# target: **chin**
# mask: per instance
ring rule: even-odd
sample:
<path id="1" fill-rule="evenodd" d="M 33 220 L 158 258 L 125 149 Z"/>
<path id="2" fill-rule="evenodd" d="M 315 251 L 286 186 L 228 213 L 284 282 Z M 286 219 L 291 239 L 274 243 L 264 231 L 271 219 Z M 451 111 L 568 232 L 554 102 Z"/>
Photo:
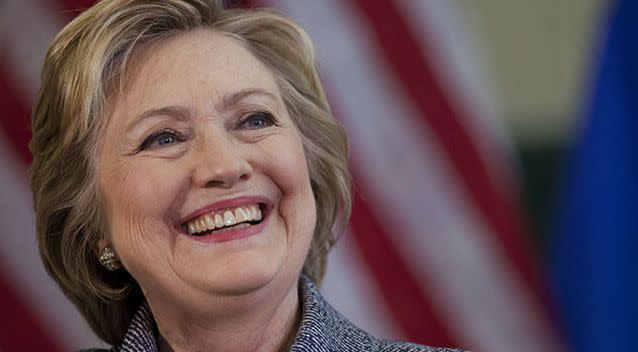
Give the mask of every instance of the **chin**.
<path id="1" fill-rule="evenodd" d="M 226 255 L 206 260 L 204 264 L 197 265 L 197 268 L 190 268 L 183 277 L 186 281 L 191 281 L 189 285 L 215 295 L 244 295 L 261 289 L 278 280 L 279 276 L 286 276 L 286 251 L 281 248 L 273 248 L 266 250 L 246 250 L 235 252 L 230 255 Z"/>
<path id="2" fill-rule="evenodd" d="M 277 280 L 278 275 L 281 274 L 281 268 L 268 268 L 262 265 L 257 265 L 253 266 L 248 266 L 234 272 L 230 272 L 222 278 L 224 282 L 223 286 L 227 291 L 224 293 L 237 295 L 250 293 L 262 289 Z"/>

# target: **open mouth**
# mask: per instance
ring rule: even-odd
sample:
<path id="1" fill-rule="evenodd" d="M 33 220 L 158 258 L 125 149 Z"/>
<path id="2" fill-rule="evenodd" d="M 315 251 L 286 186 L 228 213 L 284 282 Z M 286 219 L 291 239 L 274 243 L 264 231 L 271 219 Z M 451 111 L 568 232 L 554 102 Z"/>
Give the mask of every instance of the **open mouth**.
<path id="1" fill-rule="evenodd" d="M 192 236 L 205 236 L 244 228 L 261 223 L 263 219 L 267 216 L 267 210 L 266 205 L 262 203 L 245 205 L 225 209 L 221 209 L 202 215 L 190 220 L 186 221 L 182 226 L 187 233 Z"/>

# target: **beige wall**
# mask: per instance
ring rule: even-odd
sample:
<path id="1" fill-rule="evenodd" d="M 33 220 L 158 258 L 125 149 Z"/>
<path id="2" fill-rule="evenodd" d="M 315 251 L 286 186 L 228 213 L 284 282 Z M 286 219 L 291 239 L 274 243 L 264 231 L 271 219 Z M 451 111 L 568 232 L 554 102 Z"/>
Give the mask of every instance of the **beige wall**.
<path id="1" fill-rule="evenodd" d="M 592 51 L 592 40 L 595 36 L 604 0 L 463 0 L 462 4 L 473 19 L 483 39 L 495 90 L 507 122 L 518 142 L 523 144 L 561 141 L 566 137 L 573 126 L 577 115 Z"/>

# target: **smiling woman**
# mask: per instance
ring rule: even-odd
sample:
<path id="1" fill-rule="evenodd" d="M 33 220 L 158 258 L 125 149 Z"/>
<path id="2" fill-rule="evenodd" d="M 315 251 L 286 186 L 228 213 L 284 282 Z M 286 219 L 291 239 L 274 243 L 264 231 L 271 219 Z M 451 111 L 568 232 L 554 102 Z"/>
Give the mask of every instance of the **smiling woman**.
<path id="1" fill-rule="evenodd" d="M 405 343 L 377 340 L 352 325 L 323 300 L 314 285 L 321 283 L 328 253 L 350 212 L 350 178 L 347 168 L 347 142 L 344 130 L 332 117 L 314 66 L 313 47 L 305 32 L 291 21 L 267 11 L 226 9 L 217 1 L 151 1 L 117 0 L 99 2 L 65 27 L 52 44 L 44 63 L 42 87 L 33 113 L 32 184 L 37 221 L 37 235 L 45 267 L 100 337 L 120 351 L 274 351 L 279 350 L 426 351 L 430 348 Z"/>

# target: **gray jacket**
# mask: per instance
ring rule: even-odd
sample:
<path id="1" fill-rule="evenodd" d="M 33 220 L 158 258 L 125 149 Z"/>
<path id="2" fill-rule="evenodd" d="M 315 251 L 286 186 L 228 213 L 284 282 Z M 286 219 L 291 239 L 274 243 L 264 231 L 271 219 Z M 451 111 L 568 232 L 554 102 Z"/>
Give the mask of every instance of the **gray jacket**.
<path id="1" fill-rule="evenodd" d="M 311 280 L 302 275 L 300 285 L 302 292 L 303 306 L 301 323 L 291 348 L 292 352 L 357 352 L 361 351 L 396 352 L 460 352 L 459 350 L 443 348 L 435 348 L 409 343 L 392 340 L 382 340 L 374 337 L 357 327 L 328 304 L 320 294 Z M 147 305 L 142 305 L 136 313 L 130 325 L 122 344 L 109 351 L 118 352 L 157 352 L 155 323 Z M 105 352 L 108 350 L 91 349 L 84 352 Z"/>

